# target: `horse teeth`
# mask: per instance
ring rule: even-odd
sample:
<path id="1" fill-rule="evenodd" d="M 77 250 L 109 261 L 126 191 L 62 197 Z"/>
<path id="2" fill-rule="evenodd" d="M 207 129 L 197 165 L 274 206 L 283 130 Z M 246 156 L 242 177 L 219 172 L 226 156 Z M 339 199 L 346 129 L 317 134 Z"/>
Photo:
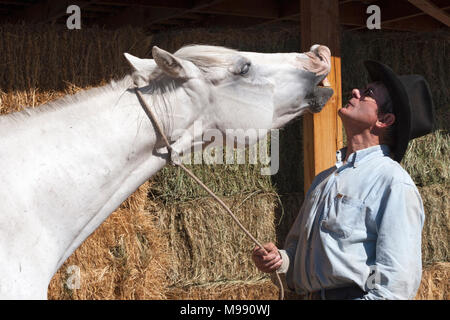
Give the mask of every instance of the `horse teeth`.
<path id="1" fill-rule="evenodd" d="M 323 79 L 318 85 L 318 86 L 323 87 L 331 87 L 331 85 L 327 77 Z"/>

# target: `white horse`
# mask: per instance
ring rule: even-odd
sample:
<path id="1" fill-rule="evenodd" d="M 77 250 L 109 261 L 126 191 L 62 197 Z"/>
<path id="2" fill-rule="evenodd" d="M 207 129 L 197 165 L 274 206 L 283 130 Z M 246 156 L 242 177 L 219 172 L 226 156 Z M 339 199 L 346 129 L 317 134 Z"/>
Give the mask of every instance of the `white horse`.
<path id="1" fill-rule="evenodd" d="M 282 53 L 266 54 L 237 51 L 222 47 L 193 45 L 184 47 L 172 54 L 154 46 L 152 53 L 154 59 L 141 59 L 124 54 L 136 71 L 121 80 L 46 104 L 36 109 L 28 109 L 0 117 L 0 299 L 46 299 L 48 286 L 52 276 L 81 243 L 128 197 L 142 184 L 168 163 L 168 154 L 152 123 L 145 114 L 132 87 L 137 83 L 148 104 L 154 109 L 175 150 L 187 153 L 200 133 L 192 132 L 193 123 L 200 120 L 204 129 L 212 128 L 220 130 L 258 128 L 265 129 L 278 128 L 307 111 L 319 112 L 333 93 L 332 89 L 319 86 L 330 70 L 330 51 L 326 46 L 314 45 L 308 53 Z M 178 128 L 190 133 L 175 138 L 173 134 Z"/>

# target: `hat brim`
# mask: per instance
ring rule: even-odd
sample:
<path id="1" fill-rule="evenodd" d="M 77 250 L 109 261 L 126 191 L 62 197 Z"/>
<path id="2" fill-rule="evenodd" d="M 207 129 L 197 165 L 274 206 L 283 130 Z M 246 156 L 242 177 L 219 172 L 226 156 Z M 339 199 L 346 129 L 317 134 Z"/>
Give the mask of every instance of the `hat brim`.
<path id="1" fill-rule="evenodd" d="M 384 84 L 389 92 L 392 102 L 393 102 L 394 114 L 396 118 L 395 123 L 395 134 L 396 138 L 395 147 L 392 151 L 394 155 L 394 160 L 400 163 L 407 149 L 410 138 L 411 122 L 411 104 L 406 89 L 398 77 L 390 67 L 376 61 L 368 60 L 363 62 L 369 74 L 370 78 L 373 82 L 380 81 Z"/>

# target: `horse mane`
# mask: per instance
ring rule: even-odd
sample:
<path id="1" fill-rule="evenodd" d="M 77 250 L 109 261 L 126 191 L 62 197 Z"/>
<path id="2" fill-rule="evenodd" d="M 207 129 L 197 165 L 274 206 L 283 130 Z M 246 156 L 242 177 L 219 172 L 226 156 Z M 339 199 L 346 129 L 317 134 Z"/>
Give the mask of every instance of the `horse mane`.
<path id="1" fill-rule="evenodd" d="M 226 67 L 232 63 L 229 57 L 238 53 L 236 50 L 225 47 L 217 46 L 203 45 L 195 44 L 183 46 L 173 54 L 178 57 L 189 61 L 196 65 L 199 69 L 205 72 L 212 67 Z"/>

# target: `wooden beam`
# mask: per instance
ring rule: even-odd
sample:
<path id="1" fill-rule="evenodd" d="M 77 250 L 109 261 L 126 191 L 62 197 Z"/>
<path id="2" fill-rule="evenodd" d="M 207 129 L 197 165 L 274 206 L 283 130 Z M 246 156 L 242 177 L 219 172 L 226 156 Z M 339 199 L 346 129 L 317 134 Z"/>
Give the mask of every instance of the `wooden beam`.
<path id="1" fill-rule="evenodd" d="M 367 17 L 366 10 L 368 5 L 365 5 L 361 2 L 345 2 L 340 4 L 339 11 L 340 23 L 346 25 L 361 26 L 365 25 Z"/>
<path id="2" fill-rule="evenodd" d="M 411 22 L 410 18 L 414 18 L 426 16 L 424 12 L 404 1 L 397 1 L 383 0 L 376 3 L 380 8 L 381 12 L 381 29 L 404 30 L 408 30 L 407 24 Z M 348 30 L 348 31 L 352 31 L 366 29 L 366 20 L 368 16 L 366 12 L 367 6 L 360 3 L 351 2 L 341 5 L 340 10 L 341 17 L 340 18 L 341 24 L 346 25 L 351 25 L 356 27 Z M 435 2 L 442 10 L 446 10 L 449 8 L 447 0 L 436 0 Z M 415 25 L 411 25 L 410 30 L 415 31 L 419 28 Z M 431 23 L 424 23 L 426 28 L 429 24 L 431 27 Z M 399 23 L 399 22 L 405 20 L 405 23 Z M 420 19 L 419 20 L 425 21 L 428 19 Z"/>
<path id="3" fill-rule="evenodd" d="M 147 27 L 151 25 L 162 21 L 167 20 L 171 17 L 177 17 L 182 15 L 187 10 L 178 8 L 144 8 L 130 7 L 121 11 L 117 14 L 106 17 L 98 21 L 97 23 L 102 26 L 117 28 L 117 27 L 126 25 L 138 27 Z M 161 18 L 166 17 L 165 20 Z"/>
<path id="4" fill-rule="evenodd" d="M 437 30 L 441 28 L 446 28 L 443 24 L 438 21 L 427 15 L 423 15 L 414 17 L 407 19 L 403 19 L 399 21 L 394 21 L 386 23 L 382 23 L 381 27 L 386 30 L 386 29 L 402 31 L 419 32 L 429 32 Z M 450 8 L 445 10 L 445 12 L 449 12 Z"/>
<path id="5" fill-rule="evenodd" d="M 382 0 L 379 5 L 382 13 L 381 16 L 383 21 L 386 23 L 403 20 L 418 16 L 427 15 L 422 11 L 416 7 L 405 1 L 396 1 Z M 448 0 L 434 0 L 434 3 L 440 8 L 444 9 L 449 6 Z"/>
<path id="6" fill-rule="evenodd" d="M 405 1 L 380 0 L 375 4 L 380 7 L 382 23 L 400 20 L 417 15 L 421 15 L 424 13 L 419 10 Z M 358 26 L 366 28 L 366 22 L 368 15 L 366 12 L 368 5 L 361 2 L 356 2 L 345 2 L 340 5 L 340 20 L 341 24 Z"/>
<path id="7" fill-rule="evenodd" d="M 9 5 L 24 6 L 28 6 L 29 4 L 29 3 L 18 1 L 7 0 L 3 1 L 4 0 L 0 1 L 0 5 Z"/>
<path id="8" fill-rule="evenodd" d="M 361 26 L 365 25 L 365 21 L 366 11 L 367 5 L 363 4 L 360 0 L 340 0 L 339 3 L 339 13 L 341 24 L 348 25 Z M 300 5 L 299 1 L 282 0 L 281 5 L 279 10 L 280 14 L 278 18 L 263 23 L 260 25 L 266 25 L 281 21 L 288 20 L 300 20 Z"/>
<path id="9" fill-rule="evenodd" d="M 99 25 L 108 26 L 128 25 L 144 27 L 149 27 L 153 24 L 158 24 L 161 22 L 171 19 L 175 19 L 181 17 L 185 14 L 190 13 L 194 13 L 210 6 L 215 5 L 225 0 L 191 0 L 191 5 L 187 8 L 171 8 L 167 7 L 163 8 L 141 8 L 131 7 L 116 15 L 104 19 L 98 22 Z"/>
<path id="10" fill-rule="evenodd" d="M 300 5 L 298 1 L 286 0 L 282 0 L 279 7 L 278 12 L 278 17 L 274 18 L 258 24 L 254 26 L 263 26 L 275 23 L 282 21 L 298 21 L 300 18 Z"/>
<path id="11" fill-rule="evenodd" d="M 338 0 L 300 0 L 300 17 L 301 51 L 309 51 L 310 45 L 317 44 L 327 45 L 330 49 L 332 54 L 331 67 L 331 71 L 328 78 L 335 93 L 321 112 L 313 115 L 305 115 L 303 119 L 303 132 L 304 172 L 304 188 L 305 192 L 308 190 L 314 177 L 322 171 L 334 165 L 336 160 L 336 151 L 342 147 L 342 125 L 337 113 L 342 104 L 340 42 L 339 5 Z"/>
<path id="12" fill-rule="evenodd" d="M 407 24 L 410 22 L 409 18 L 425 16 L 424 12 L 404 1 L 380 0 L 371 0 L 364 2 L 360 0 L 344 0 L 339 2 L 339 13 L 341 25 L 348 26 L 353 26 L 356 28 L 349 28 L 348 31 L 365 29 L 368 16 L 366 12 L 368 5 L 373 4 L 380 5 L 382 22 L 382 28 L 397 30 L 408 30 Z M 281 3 L 280 10 L 281 15 L 277 18 L 268 20 L 258 25 L 266 25 L 285 20 L 298 20 L 300 16 L 299 9 L 299 2 L 285 0 Z M 430 23 L 424 19 L 419 19 L 426 30 L 436 26 L 436 24 Z M 448 0 L 435 0 L 435 3 L 444 10 L 448 9 L 448 6 L 445 6 Z M 418 30 L 418 26 L 413 25 L 408 29 L 412 31 Z M 405 19 L 405 23 L 394 23 Z"/>
<path id="13" fill-rule="evenodd" d="M 443 26 L 442 24 L 431 17 L 427 15 L 422 12 L 422 13 L 415 14 L 387 20 L 381 22 L 381 29 L 391 30 L 396 31 L 409 31 L 416 32 L 427 31 L 431 31 L 436 30 Z M 367 27 L 365 25 L 357 27 L 351 28 L 345 31 L 353 31 L 366 29 Z M 441 9 L 448 13 L 450 9 L 450 6 Z"/>
<path id="14" fill-rule="evenodd" d="M 450 17 L 446 12 L 435 5 L 431 2 L 427 0 L 408 0 L 409 2 L 430 16 L 434 18 L 442 23 L 448 27 L 450 27 Z"/>
<path id="15" fill-rule="evenodd" d="M 126 0 L 128 1 L 120 0 L 101 0 L 97 2 L 99 4 L 111 6 L 128 7 L 133 6 L 131 7 L 150 8 L 168 8 L 189 9 L 192 5 L 192 0 Z"/>
<path id="16" fill-rule="evenodd" d="M 218 16 L 213 15 L 206 17 L 197 23 L 202 27 L 227 27 L 232 26 L 236 28 L 243 28 L 252 27 L 260 24 L 268 20 L 262 18 L 252 17 L 248 17 L 244 18 L 237 16 L 220 15 Z"/>
<path id="17" fill-rule="evenodd" d="M 25 8 L 16 14 L 12 16 L 9 20 L 16 21 L 22 21 L 34 23 L 38 22 L 41 23 L 45 23 L 53 21 L 68 14 L 66 12 L 68 6 L 74 4 L 78 5 L 81 9 L 97 2 L 97 0 L 76 1 L 62 0 L 45 0 Z"/>
<path id="18" fill-rule="evenodd" d="M 270 19 L 274 19 L 278 18 L 279 14 L 279 3 L 274 0 L 248 0 L 244 1 L 240 0 L 234 0 L 230 1 L 224 2 L 218 4 L 214 6 L 210 6 L 204 9 L 197 11 L 203 13 L 226 15 L 237 16 L 260 18 Z"/>

